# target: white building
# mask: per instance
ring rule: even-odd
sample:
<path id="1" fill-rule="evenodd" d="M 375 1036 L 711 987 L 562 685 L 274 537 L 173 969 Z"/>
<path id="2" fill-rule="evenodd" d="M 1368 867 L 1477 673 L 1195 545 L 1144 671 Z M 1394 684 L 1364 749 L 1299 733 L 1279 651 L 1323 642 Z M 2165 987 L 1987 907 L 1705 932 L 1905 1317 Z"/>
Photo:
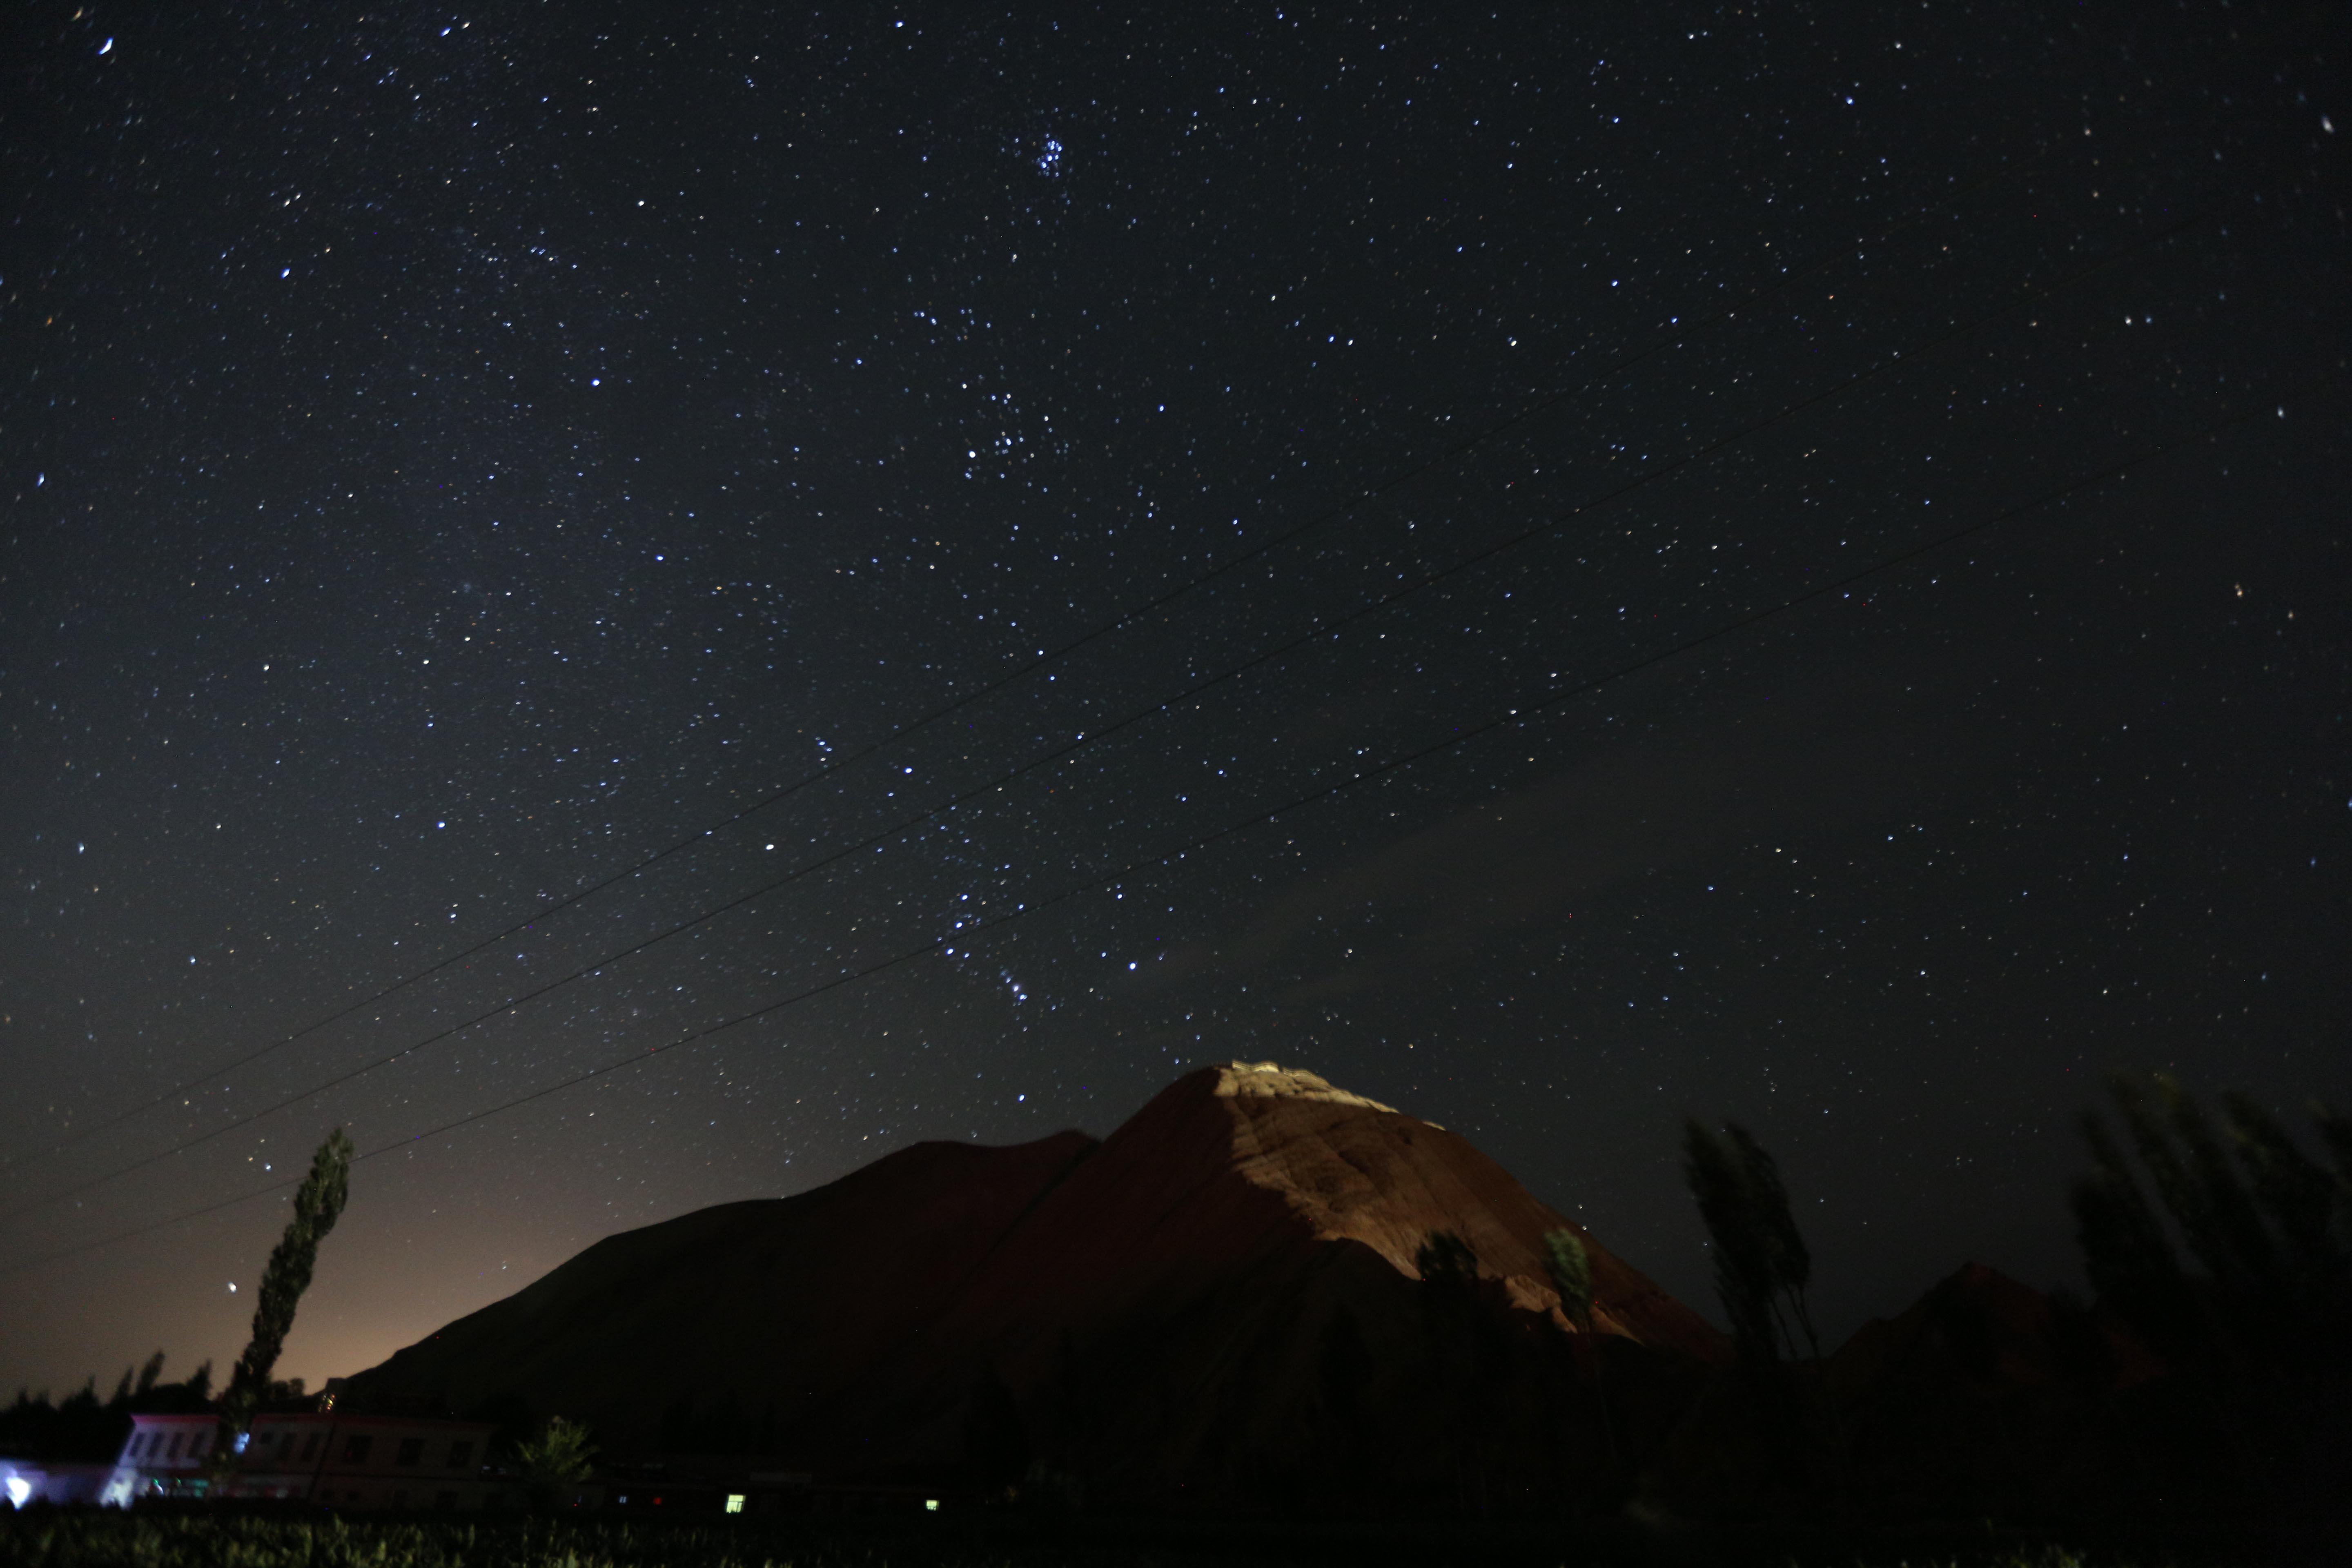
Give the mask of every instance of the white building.
<path id="1" fill-rule="evenodd" d="M 491 1424 L 440 1419 L 307 1412 L 256 1415 L 226 1491 L 230 1497 L 299 1500 L 343 1510 L 482 1511 L 521 1501 L 511 1483 L 490 1475 L 485 1467 Z"/>
<path id="2" fill-rule="evenodd" d="M 217 1417 L 208 1413 L 190 1414 L 134 1414 L 133 1428 L 97 1500 L 109 1506 L 124 1507 L 142 1499 L 203 1497 L 209 1490 L 206 1467 L 218 1427 Z"/>

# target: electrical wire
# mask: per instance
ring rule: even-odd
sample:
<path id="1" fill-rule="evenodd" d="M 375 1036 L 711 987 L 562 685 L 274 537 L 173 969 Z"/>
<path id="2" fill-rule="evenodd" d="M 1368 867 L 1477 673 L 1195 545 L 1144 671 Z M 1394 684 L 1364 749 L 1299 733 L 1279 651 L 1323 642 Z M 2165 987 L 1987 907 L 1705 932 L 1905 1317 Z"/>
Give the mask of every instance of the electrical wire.
<path id="1" fill-rule="evenodd" d="M 2132 469 L 2201 440 L 2210 442 L 2261 416 L 2253 407 L 2218 425 L 2141 449 L 2066 484 L 1928 539 L 1877 562 L 1581 681 L 1551 689 L 1435 742 L 1396 756 L 1175 847 L 1087 878 L 1046 900 L 938 936 L 761 1006 L 693 1031 L 666 1045 L 640 1050 L 489 1107 L 367 1150 L 354 1157 L 354 1164 L 406 1149 L 684 1048 L 940 951 L 952 942 L 964 941 L 1194 853 L 1466 744 L 1499 730 L 1521 728 L 1564 704 L 1948 548 L 1954 543 L 2121 477 Z M 1 1277 L 82 1255 L 297 1186 L 300 1178 L 289 1177 L 197 1208 L 1 1267 Z M 2334 371 L 2278 395 L 2296 400 L 2344 377 L 2341 361 Z"/>
<path id="2" fill-rule="evenodd" d="M 1392 589 L 1339 616 L 1321 620 L 1292 637 L 1159 701 L 1142 707 L 916 815 L 804 863 L 773 880 L 406 1046 L 302 1089 L 242 1116 L 73 1185 L 0 1209 L 0 1218 L 12 1218 L 73 1198 L 181 1154 L 383 1068 L 647 950 L 986 795 L 1307 645 L 1331 636 L 1430 587 L 1517 549 L 1570 521 L 1685 469 L 1759 433 L 1969 334 L 2010 312 L 2032 305 L 2124 259 L 2200 226 L 2222 208 L 2180 219 L 2138 237 L 1906 351 L 1894 351 L 1856 374 L 1631 478 L 1617 487 Z"/>
<path id="3" fill-rule="evenodd" d="M 549 918 L 623 883 L 790 798 L 809 785 L 835 775 L 1088 647 L 1136 625 L 1231 573 L 1452 464 L 1612 378 L 1681 343 L 1661 340 L 1607 363 L 1573 387 L 1538 400 L 1423 461 L 1358 491 L 1175 586 L 1039 654 L 1035 658 L 886 732 L 883 736 L 774 790 L 707 827 L 689 834 L 456 952 L 287 1033 L 241 1057 L 162 1090 L 150 1098 L 28 1152 L 0 1157 L 0 1173 L 47 1158 L 245 1068 L 484 952 Z M 1930 202 L 1917 204 L 1895 219 L 1823 253 L 1811 264 L 1747 289 L 1734 301 L 1681 325 L 1683 337 L 1737 318 L 1739 311 L 1816 274 L 1863 244 L 1882 244 L 1958 200 L 2000 181 L 2011 181 L 2058 144 L 2047 141 L 2019 163 L 1997 167 Z M 2264 46 L 2299 23 L 2290 23 L 2257 41 Z"/>

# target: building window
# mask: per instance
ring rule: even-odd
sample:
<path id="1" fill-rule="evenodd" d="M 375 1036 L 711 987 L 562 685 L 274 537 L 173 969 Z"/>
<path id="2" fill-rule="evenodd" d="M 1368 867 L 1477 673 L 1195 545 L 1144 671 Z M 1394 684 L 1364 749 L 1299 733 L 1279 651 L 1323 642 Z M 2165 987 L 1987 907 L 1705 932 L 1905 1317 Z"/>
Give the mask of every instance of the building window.
<path id="1" fill-rule="evenodd" d="M 343 1462 L 349 1464 L 362 1464 L 367 1461 L 372 1445 L 372 1436 L 364 1435 L 354 1435 L 348 1437 L 342 1458 Z"/>
<path id="2" fill-rule="evenodd" d="M 291 1461 L 295 1452 L 297 1434 L 289 1429 L 281 1437 L 279 1447 L 279 1458 L 281 1462 Z"/>
<path id="3" fill-rule="evenodd" d="M 395 1463 L 402 1466 L 413 1466 L 420 1463 L 425 1439 L 412 1436 L 401 1439 L 396 1453 Z"/>
<path id="4" fill-rule="evenodd" d="M 449 1451 L 447 1464 L 450 1468 L 463 1468 L 470 1463 L 473 1444 L 469 1441 L 452 1442 Z"/>
<path id="5" fill-rule="evenodd" d="M 194 1458 L 202 1454 L 208 1447 L 211 1434 L 204 1430 L 200 1429 L 190 1435 L 186 1452 L 188 1457 Z"/>
<path id="6" fill-rule="evenodd" d="M 179 1457 L 184 1435 L 174 1433 L 171 1438 L 164 1458 L 174 1458 Z"/>
<path id="7" fill-rule="evenodd" d="M 309 1461 L 318 1454 L 324 1434 L 319 1431 L 313 1431 L 309 1435 L 302 1448 L 301 1458 L 305 1461 Z"/>

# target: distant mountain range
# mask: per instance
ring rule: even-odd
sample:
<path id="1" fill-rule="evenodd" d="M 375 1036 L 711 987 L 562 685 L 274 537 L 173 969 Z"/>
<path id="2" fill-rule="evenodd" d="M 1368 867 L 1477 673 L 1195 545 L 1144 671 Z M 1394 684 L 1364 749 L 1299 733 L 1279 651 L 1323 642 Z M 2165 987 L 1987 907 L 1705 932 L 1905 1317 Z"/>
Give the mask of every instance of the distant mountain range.
<path id="1" fill-rule="evenodd" d="M 602 1240 L 517 1294 L 459 1320 L 350 1381 L 342 1397 L 361 1407 L 567 1415 L 592 1424 L 610 1458 L 723 1452 L 837 1479 L 1027 1488 L 1118 1507 L 1473 1513 L 1615 1511 L 1716 1520 L 1800 1517 L 1839 1486 L 1879 1518 L 2060 1517 L 2084 1496 L 2129 1506 L 2162 1489 L 2163 1456 L 2136 1449 L 2116 1400 L 2163 1370 L 2111 1326 L 1982 1268 L 1963 1268 L 1900 1318 L 1870 1324 L 1804 1382 L 1831 1391 L 1844 1464 L 1792 1454 L 1788 1422 L 1763 1410 L 1721 1334 L 1455 1133 L 1291 1068 L 1235 1062 L 1183 1077 L 1101 1142 L 1072 1131 L 1013 1148 L 919 1143 L 805 1194 L 720 1205 Z M 1542 1262 L 1545 1235 L 1572 1229 L 1591 1258 L 1596 1310 L 1588 1334 L 1565 1319 Z M 1458 1237 L 1475 1258 L 1475 1278 L 1424 1281 L 1417 1258 L 1441 1234 Z"/>

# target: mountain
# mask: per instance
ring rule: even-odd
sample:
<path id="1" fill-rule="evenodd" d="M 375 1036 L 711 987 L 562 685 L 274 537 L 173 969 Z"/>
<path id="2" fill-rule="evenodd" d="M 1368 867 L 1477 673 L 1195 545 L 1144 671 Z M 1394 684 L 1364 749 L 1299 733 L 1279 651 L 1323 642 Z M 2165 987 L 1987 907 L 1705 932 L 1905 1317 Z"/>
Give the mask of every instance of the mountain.
<path id="1" fill-rule="evenodd" d="M 1234 1062 L 1180 1079 L 1103 1142 L 1072 1131 L 1013 1148 L 921 1143 L 797 1197 L 724 1205 L 603 1240 L 517 1294 L 454 1322 L 352 1380 L 345 1397 L 360 1405 L 516 1403 L 590 1421 L 615 1455 L 698 1446 L 757 1452 L 840 1478 L 926 1475 L 1002 1482 L 1036 1466 L 1101 1498 L 1211 1506 L 1430 1498 L 1471 1507 L 1572 1490 L 1658 1439 L 1727 1348 L 1708 1324 L 1586 1235 L 1597 1288 L 1594 1332 L 1580 1346 L 1544 1275 L 1540 1237 L 1573 1225 L 1458 1135 L 1296 1070 Z M 1476 1254 L 1475 1283 L 1423 1283 L 1414 1256 L 1437 1232 L 1454 1232 Z"/>

